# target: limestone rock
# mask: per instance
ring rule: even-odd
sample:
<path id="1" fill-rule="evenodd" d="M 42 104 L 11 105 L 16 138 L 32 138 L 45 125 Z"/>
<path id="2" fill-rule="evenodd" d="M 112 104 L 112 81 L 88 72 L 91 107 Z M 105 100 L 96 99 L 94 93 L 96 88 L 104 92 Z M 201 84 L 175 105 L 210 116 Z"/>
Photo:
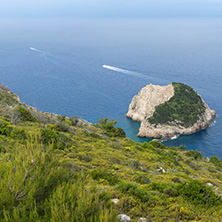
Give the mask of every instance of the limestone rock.
<path id="1" fill-rule="evenodd" d="M 130 217 L 124 214 L 120 214 L 117 216 L 118 220 L 119 218 L 121 222 L 130 222 L 131 221 Z"/>
<path id="2" fill-rule="evenodd" d="M 216 115 L 215 111 L 210 109 L 206 103 L 201 99 L 205 108 L 204 113 L 199 118 L 199 120 L 192 125 L 188 127 L 183 126 L 179 121 L 172 122 L 168 124 L 152 124 L 147 120 L 153 116 L 156 107 L 168 101 L 173 97 L 175 92 L 173 84 L 171 84 L 166 86 L 162 86 L 150 84 L 141 89 L 138 95 L 134 96 L 131 103 L 130 103 L 128 112 L 126 116 L 132 119 L 141 123 L 139 130 L 138 136 L 142 137 L 157 138 L 161 138 L 161 140 L 168 140 L 172 138 L 176 138 L 180 135 L 187 135 L 195 133 L 200 130 L 204 129 L 214 122 Z"/>
<path id="3" fill-rule="evenodd" d="M 137 222 L 146 222 L 147 220 L 146 219 L 141 217 Z"/>
<path id="4" fill-rule="evenodd" d="M 7 87 L 9 86 L 6 86 L 1 83 L 0 84 L 0 89 L 6 91 L 10 92 L 9 91 L 11 90 Z"/>
<path id="5" fill-rule="evenodd" d="M 119 199 L 111 199 L 112 202 L 116 204 L 119 202 Z"/>

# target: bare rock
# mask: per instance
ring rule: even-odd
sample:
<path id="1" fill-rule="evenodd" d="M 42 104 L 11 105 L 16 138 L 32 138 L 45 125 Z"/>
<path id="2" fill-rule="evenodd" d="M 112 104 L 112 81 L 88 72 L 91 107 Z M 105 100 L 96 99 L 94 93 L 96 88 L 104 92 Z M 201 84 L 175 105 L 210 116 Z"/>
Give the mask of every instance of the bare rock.
<path id="1" fill-rule="evenodd" d="M 117 216 L 118 220 L 119 218 L 121 222 L 130 222 L 131 221 L 130 217 L 124 214 L 120 214 Z"/>
<path id="2" fill-rule="evenodd" d="M 137 222 L 146 222 L 147 220 L 146 219 L 141 217 Z"/>
<path id="3" fill-rule="evenodd" d="M 116 204 L 119 202 L 119 199 L 111 199 L 112 202 Z"/>
<path id="4" fill-rule="evenodd" d="M 1 83 L 0 84 L 0 89 L 6 91 L 10 92 L 10 88 L 9 90 L 8 86 L 6 86 Z"/>
<path id="5" fill-rule="evenodd" d="M 178 137 L 180 135 L 187 135 L 195 133 L 200 130 L 204 129 L 214 122 L 216 115 L 215 111 L 210 109 L 206 103 L 202 100 L 203 104 L 205 107 L 205 111 L 196 123 L 189 127 L 182 126 L 177 121 L 167 124 L 159 124 L 155 125 L 150 123 L 147 119 L 153 116 L 156 107 L 170 100 L 174 95 L 174 88 L 173 84 L 171 84 L 166 86 L 162 86 L 150 84 L 141 89 L 138 95 L 134 96 L 131 103 L 130 103 L 128 112 L 126 116 L 133 119 L 135 121 L 141 122 L 141 127 L 140 125 L 138 136 L 142 137 L 157 138 L 161 138 L 162 141 L 169 140 L 172 138 Z"/>
<path id="6" fill-rule="evenodd" d="M 167 86 L 162 86 L 150 84 L 141 89 L 141 90 L 133 99 L 129 107 L 129 110 L 126 116 L 133 119 L 133 120 L 141 122 L 145 119 L 151 117 L 155 111 L 155 107 L 159 105 L 168 101 L 174 94 L 174 88 L 172 84 Z"/>

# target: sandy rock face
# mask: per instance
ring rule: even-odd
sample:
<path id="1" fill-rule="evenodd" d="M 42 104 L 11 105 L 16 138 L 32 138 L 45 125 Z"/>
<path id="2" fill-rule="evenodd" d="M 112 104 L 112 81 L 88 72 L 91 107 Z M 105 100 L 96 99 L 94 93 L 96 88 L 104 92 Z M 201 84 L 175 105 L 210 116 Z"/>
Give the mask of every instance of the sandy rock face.
<path id="1" fill-rule="evenodd" d="M 0 84 L 0 89 L 6 91 L 10 91 L 8 87 L 9 86 L 6 86 L 1 83 Z"/>
<path id="2" fill-rule="evenodd" d="M 213 123 L 213 119 L 217 116 L 216 115 L 215 111 L 210 109 L 207 104 L 203 101 L 205 108 L 205 112 L 197 122 L 192 126 L 187 128 L 183 127 L 175 122 L 170 124 L 158 124 L 156 127 L 148 122 L 147 119 L 152 116 L 155 111 L 155 107 L 166 102 L 170 100 L 170 98 L 174 96 L 174 88 L 172 84 L 165 86 L 159 86 L 150 84 L 141 89 L 141 90 L 132 100 L 131 104 L 129 106 L 129 110 L 126 116 L 133 119 L 133 120 L 141 122 L 141 125 L 139 131 L 138 136 L 145 137 L 156 138 L 160 138 L 163 140 L 167 140 L 171 138 L 182 134 L 186 135 L 194 133 L 200 130 L 204 129 Z"/>
<path id="3" fill-rule="evenodd" d="M 172 84 L 167 86 L 161 86 L 150 84 L 141 89 L 141 90 L 133 99 L 129 107 L 129 110 L 126 116 L 133 119 L 133 120 L 141 122 L 146 118 L 148 118 L 152 116 L 155 110 L 155 107 L 169 100 L 174 94 L 174 88 Z"/>

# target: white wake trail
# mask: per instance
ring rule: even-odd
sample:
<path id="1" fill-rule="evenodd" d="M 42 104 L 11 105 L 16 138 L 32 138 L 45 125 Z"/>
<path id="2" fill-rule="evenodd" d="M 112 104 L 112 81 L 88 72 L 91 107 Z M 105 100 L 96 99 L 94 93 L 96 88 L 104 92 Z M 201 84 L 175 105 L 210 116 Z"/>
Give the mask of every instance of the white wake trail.
<path id="1" fill-rule="evenodd" d="M 51 62 L 55 64 L 57 64 L 57 61 L 54 59 L 59 59 L 57 57 L 53 55 L 49 52 L 48 52 L 41 50 L 31 47 L 30 46 L 30 50 L 34 51 L 38 53 L 39 53 L 40 56 Z"/>
<path id="2" fill-rule="evenodd" d="M 119 68 L 113 66 L 103 65 L 103 68 L 105 68 L 113 71 L 120 72 L 125 74 L 134 76 L 139 77 L 145 79 L 150 79 L 149 77 L 143 74 L 137 72 L 131 71 L 125 69 Z"/>
<path id="3" fill-rule="evenodd" d="M 47 53 L 49 53 L 44 51 L 31 47 L 30 46 L 30 50 L 35 51 L 41 53 L 45 53 L 43 54 Z"/>

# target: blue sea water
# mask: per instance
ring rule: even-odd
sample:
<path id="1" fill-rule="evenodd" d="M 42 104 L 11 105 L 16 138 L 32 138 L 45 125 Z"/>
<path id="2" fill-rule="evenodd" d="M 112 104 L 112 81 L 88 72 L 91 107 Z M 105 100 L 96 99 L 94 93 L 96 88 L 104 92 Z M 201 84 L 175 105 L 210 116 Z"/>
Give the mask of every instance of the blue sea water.
<path id="1" fill-rule="evenodd" d="M 222 159 L 222 19 L 105 19 L 91 19 L 68 20 L 54 19 L 42 20 L 0 19 L 0 82 L 9 86 L 11 90 L 20 96 L 21 101 L 37 108 L 38 110 L 82 118 L 94 123 L 100 118 L 106 116 L 117 120 L 117 125 L 124 129 L 128 137 L 140 142 L 149 141 L 149 139 L 137 137 L 139 123 L 126 118 L 127 110 L 133 96 L 137 94 L 142 87 L 150 83 L 164 85 L 174 82 L 181 82 L 192 86 L 203 98 L 210 107 L 215 110 L 217 114 L 216 123 L 205 130 L 189 136 L 183 136 L 165 143 L 172 146 L 186 145 L 188 149 L 196 149 L 202 152 L 204 156 L 217 156 Z M 111 70 L 103 67 L 104 65 L 115 67 Z"/>

